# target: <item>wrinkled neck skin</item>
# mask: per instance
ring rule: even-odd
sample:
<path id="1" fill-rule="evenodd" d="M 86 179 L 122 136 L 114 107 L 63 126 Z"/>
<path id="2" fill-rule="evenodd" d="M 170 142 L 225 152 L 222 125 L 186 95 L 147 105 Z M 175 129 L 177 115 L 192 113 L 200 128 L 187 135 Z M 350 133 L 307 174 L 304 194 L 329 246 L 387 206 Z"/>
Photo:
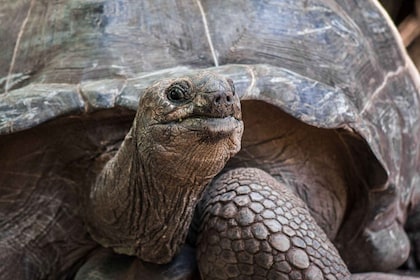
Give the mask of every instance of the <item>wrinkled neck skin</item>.
<path id="1" fill-rule="evenodd" d="M 142 120 L 142 116 L 138 115 L 134 124 L 114 158 L 107 163 L 91 190 L 89 203 L 88 228 L 94 239 L 104 246 L 113 248 L 117 253 L 138 256 L 141 260 L 157 263 L 166 263 L 170 261 L 184 243 L 193 214 L 194 209 L 206 186 L 210 181 L 224 166 L 228 159 L 239 151 L 242 126 L 238 128 L 238 133 L 219 139 L 209 139 L 203 132 L 191 131 L 173 124 L 147 126 Z"/>

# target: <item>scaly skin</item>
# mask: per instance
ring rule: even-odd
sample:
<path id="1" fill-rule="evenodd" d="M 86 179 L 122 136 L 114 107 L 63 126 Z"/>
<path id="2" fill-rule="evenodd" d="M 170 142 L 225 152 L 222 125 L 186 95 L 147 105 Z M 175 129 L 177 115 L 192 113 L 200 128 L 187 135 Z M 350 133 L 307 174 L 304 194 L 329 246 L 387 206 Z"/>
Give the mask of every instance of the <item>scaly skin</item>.
<path id="1" fill-rule="evenodd" d="M 335 248 L 322 230 L 311 216 L 305 204 L 286 186 L 280 183 L 267 173 L 261 170 L 253 168 L 239 168 L 227 172 L 214 181 L 200 204 L 201 224 L 198 240 L 198 258 L 199 266 L 203 279 L 350 279 L 350 273 Z"/>

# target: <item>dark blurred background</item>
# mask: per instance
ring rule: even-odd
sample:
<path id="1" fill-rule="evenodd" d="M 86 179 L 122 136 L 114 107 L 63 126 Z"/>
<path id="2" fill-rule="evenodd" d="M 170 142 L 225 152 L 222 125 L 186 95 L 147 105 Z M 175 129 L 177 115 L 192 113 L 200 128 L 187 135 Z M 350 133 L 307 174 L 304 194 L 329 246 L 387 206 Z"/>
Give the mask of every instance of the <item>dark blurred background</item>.
<path id="1" fill-rule="evenodd" d="M 380 0 L 382 4 L 388 12 L 395 23 L 397 25 L 403 39 L 404 44 L 407 48 L 409 54 L 413 60 L 419 70 L 420 70 L 420 0 Z"/>

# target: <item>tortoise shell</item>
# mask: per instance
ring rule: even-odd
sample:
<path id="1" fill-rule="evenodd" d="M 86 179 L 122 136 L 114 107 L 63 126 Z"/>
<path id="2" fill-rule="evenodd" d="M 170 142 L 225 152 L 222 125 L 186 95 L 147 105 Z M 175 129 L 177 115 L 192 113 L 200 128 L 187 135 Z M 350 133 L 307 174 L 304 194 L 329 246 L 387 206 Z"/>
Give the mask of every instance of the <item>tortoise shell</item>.
<path id="1" fill-rule="evenodd" d="M 340 224 L 331 232 L 338 247 L 345 251 L 351 250 L 347 241 L 366 232 L 387 230 L 394 224 L 404 224 L 412 201 L 416 199 L 416 187 L 420 181 L 420 169 L 419 76 L 403 48 L 395 28 L 386 14 L 376 1 L 312 0 L 290 1 L 218 1 L 207 2 L 196 0 L 179 2 L 155 1 L 71 1 L 44 3 L 33 1 L 1 5 L 2 14 L 8 14 L 1 27 L 0 75 L 4 92 L 0 96 L 0 214 L 2 223 L 0 247 L 12 246 L 15 250 L 43 245 L 51 258 L 24 255 L 32 265 L 28 270 L 35 271 L 42 277 L 53 271 L 54 264 L 60 264 L 60 275 L 69 273 L 96 244 L 88 236 L 83 227 L 83 195 L 100 169 L 118 147 L 129 127 L 142 92 L 151 83 L 162 78 L 183 76 L 207 68 L 232 79 L 244 105 L 244 115 L 264 114 L 264 103 L 306 125 L 342 135 L 343 149 L 354 154 L 358 181 L 344 215 L 348 221 L 363 220 L 355 233 L 353 222 Z M 244 143 L 253 133 L 245 121 Z M 349 253 L 342 255 L 350 264 L 359 261 Z M 67 252 L 68 258 L 58 258 L 62 251 Z M 62 226 L 58 228 L 51 225 L 57 219 Z M 22 228 L 30 228 L 31 235 L 23 232 Z M 51 240 L 64 246 L 49 245 Z M 0 269 L 4 276 L 10 268 Z"/>

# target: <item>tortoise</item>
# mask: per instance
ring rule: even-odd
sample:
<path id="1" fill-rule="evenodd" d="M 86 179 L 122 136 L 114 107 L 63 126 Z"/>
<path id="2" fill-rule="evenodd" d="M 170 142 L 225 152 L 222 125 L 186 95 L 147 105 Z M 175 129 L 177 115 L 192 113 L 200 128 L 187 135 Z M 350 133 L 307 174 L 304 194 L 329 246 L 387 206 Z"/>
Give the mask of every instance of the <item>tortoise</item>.
<path id="1" fill-rule="evenodd" d="M 196 277 L 195 254 L 201 279 L 348 279 L 352 272 L 385 272 L 398 268 L 409 256 L 410 244 L 403 226 L 412 212 L 416 221 L 417 184 L 419 180 L 419 76 L 403 48 L 395 28 L 381 6 L 374 0 L 272 1 L 182 1 L 171 3 L 156 1 L 92 1 L 49 3 L 23 2 L 2 5 L 2 14 L 9 15 L 2 26 L 2 72 L 4 92 L 0 97 L 0 185 L 1 201 L 0 275 L 6 279 L 50 279 L 65 278 L 88 279 L 176 279 Z M 392 279 L 391 274 L 362 274 L 357 279 Z M 139 160 L 134 149 L 147 154 L 147 160 Z M 155 184 L 161 188 L 145 188 Z"/>

